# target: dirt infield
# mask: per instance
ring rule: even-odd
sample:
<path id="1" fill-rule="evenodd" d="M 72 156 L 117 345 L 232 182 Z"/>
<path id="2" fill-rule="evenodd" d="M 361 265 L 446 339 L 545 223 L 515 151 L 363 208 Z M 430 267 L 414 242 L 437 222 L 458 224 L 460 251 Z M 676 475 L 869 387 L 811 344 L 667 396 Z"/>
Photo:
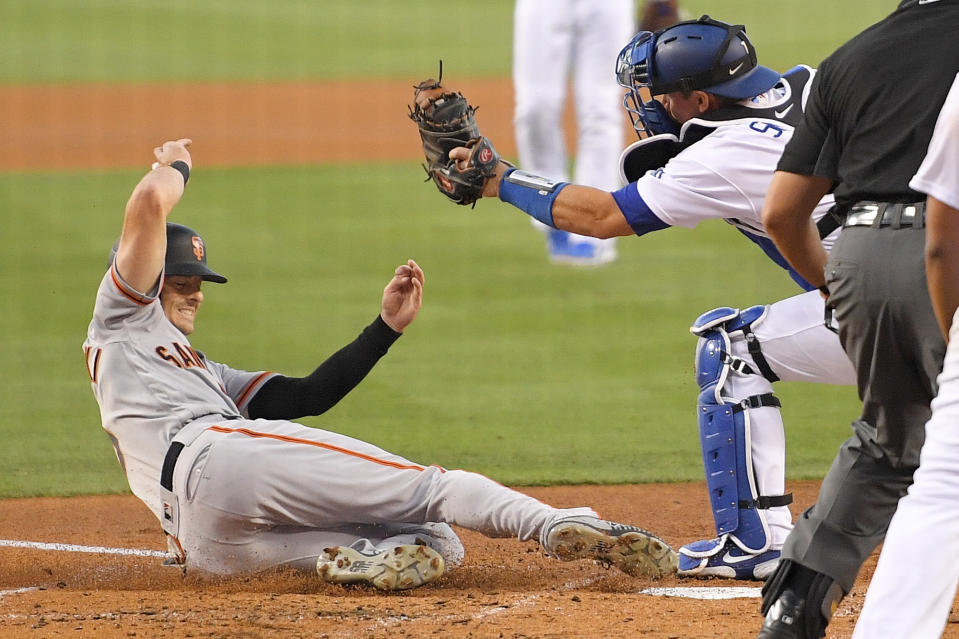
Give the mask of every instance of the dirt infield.
<path id="1" fill-rule="evenodd" d="M 0 170 L 148 166 L 152 161 L 151 148 L 164 140 L 190 136 L 194 140 L 193 152 L 198 166 L 288 164 L 420 160 L 420 142 L 414 123 L 406 117 L 412 96 L 412 83 L 377 82 L 362 86 L 348 83 L 259 85 L 84 86 L 0 87 Z M 512 155 L 515 151 L 511 126 L 512 90 L 508 82 L 487 80 L 466 82 L 458 86 L 480 108 L 476 116 L 484 133 L 495 141 L 501 154 Z"/>
<path id="2" fill-rule="evenodd" d="M 754 637 L 759 625 L 758 584 L 717 580 L 693 582 L 671 578 L 655 583 L 633 579 L 587 562 L 562 563 L 545 557 L 534 543 L 491 539 L 460 530 L 467 549 L 466 563 L 431 585 L 407 593 L 385 594 L 358 587 L 330 586 L 313 577 L 283 574 L 208 583 L 166 567 L 155 557 L 0 547 L 0 637 L 420 637 L 615 637 L 631 635 L 660 639 Z M 167 138 L 192 137 L 198 166 L 419 160 L 419 140 L 414 126 L 405 116 L 412 83 L 377 83 L 365 86 L 341 84 L 0 88 L 0 170 L 18 170 L 145 166 L 151 162 L 150 148 Z M 140 502 L 131 496 L 0 500 L 0 539 L 164 551 L 158 524 Z M 609 518 L 648 527 L 676 546 L 711 534 L 712 525 L 703 484 L 557 487 L 522 490 L 559 507 L 591 505 Z M 506 156 L 515 154 L 511 125 L 512 95 L 508 82 L 491 80 L 457 86 L 478 105 L 480 125 Z M 828 637 L 850 637 L 875 560 L 873 555 L 853 592 L 840 605 Z M 709 595 L 745 585 L 747 597 L 722 600 L 666 596 L 643 592 L 650 588 L 706 587 Z M 816 482 L 791 483 L 797 513 L 815 500 Z M 358 89 L 381 94 L 364 100 L 376 109 L 362 128 L 355 123 Z M 959 638 L 959 618 L 954 614 L 944 636 Z"/>
<path id="3" fill-rule="evenodd" d="M 330 586 L 313 577 L 285 574 L 211 582 L 181 576 L 178 569 L 161 566 L 161 559 L 0 547 L 0 637 L 46 636 L 97 637 L 372 637 L 399 636 L 480 637 L 600 637 L 639 636 L 660 639 L 718 638 L 741 639 L 758 631 L 758 584 L 720 580 L 694 581 L 671 578 L 656 582 L 639 580 L 585 561 L 565 563 L 547 558 L 534 542 L 489 539 L 470 531 L 459 530 L 467 550 L 466 562 L 433 584 L 409 592 L 384 594 L 359 586 Z M 114 548 L 165 549 L 157 521 L 135 497 L 126 496 L 0 501 L 0 538 Z M 709 534 L 712 528 L 702 484 L 528 488 L 522 491 L 560 507 L 590 504 L 607 517 L 648 526 L 675 545 Z M 730 587 L 749 587 L 752 598 L 708 600 L 642 594 L 646 588 L 708 587 L 713 594 Z M 849 637 L 866 588 L 863 582 L 842 603 L 828 637 Z M 797 510 L 815 500 L 816 482 L 802 482 L 789 484 L 797 499 Z M 874 558 L 863 573 L 872 574 Z"/>

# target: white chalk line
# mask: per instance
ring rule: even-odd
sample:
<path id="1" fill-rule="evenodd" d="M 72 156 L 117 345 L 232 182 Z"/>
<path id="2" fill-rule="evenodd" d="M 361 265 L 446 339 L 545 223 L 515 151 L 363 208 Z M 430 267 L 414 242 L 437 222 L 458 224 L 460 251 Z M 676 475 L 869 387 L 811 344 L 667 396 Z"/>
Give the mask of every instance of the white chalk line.
<path id="1" fill-rule="evenodd" d="M 640 591 L 639 594 L 657 596 L 676 597 L 706 600 L 718 600 L 742 598 L 761 598 L 761 588 L 757 587 L 665 587 L 663 588 L 648 588 Z"/>
<path id="2" fill-rule="evenodd" d="M 30 587 L 23 587 L 14 589 L 4 590 L 0 590 L 0 597 L 7 596 L 5 595 L 19 594 L 32 591 L 39 590 L 42 588 L 39 586 L 32 586 Z"/>
<path id="3" fill-rule="evenodd" d="M 655 596 L 677 597 L 704 600 L 720 600 L 740 598 L 761 598 L 761 589 L 757 587 L 667 587 L 665 588 L 649 588 L 639 591 L 639 594 Z M 103 554 L 163 558 L 169 557 L 169 553 L 161 551 L 143 549 L 96 546 L 0 539 L 0 547 L 25 548 L 39 550 Z M 510 608 L 524 607 L 534 603 L 538 598 L 535 594 L 520 599 L 504 606 L 497 606 L 470 616 L 475 620 L 499 613 Z M 592 583 L 595 579 L 587 579 L 582 581 L 565 583 L 562 589 L 569 590 L 583 587 Z M 27 587 L 17 589 L 0 591 L 0 596 L 30 591 L 40 587 Z"/>
<path id="4" fill-rule="evenodd" d="M 17 540 L 8 540 L 0 539 L 0 547 L 26 548 L 38 550 L 70 552 L 105 554 L 163 558 L 170 557 L 169 553 L 162 551 L 128 548 L 116 548 L 100 546 L 91 546 L 57 543 L 53 543 Z"/>
<path id="5" fill-rule="evenodd" d="M 0 547 L 23 548 L 38 550 L 68 552 L 72 552 L 134 556 L 164 558 L 170 556 L 166 552 L 150 550 L 129 548 L 118 548 L 99 546 L 90 546 L 70 544 L 0 539 Z M 42 586 L 30 586 L 12 589 L 0 590 L 0 597 L 40 590 Z"/>
<path id="6" fill-rule="evenodd" d="M 643 595 L 686 598 L 702 600 L 725 600 L 741 598 L 761 598 L 761 587 L 706 587 L 671 587 L 647 588 L 637 592 Z M 530 594 L 508 603 L 494 604 L 484 610 L 469 615 L 470 621 L 476 621 L 512 610 L 536 604 L 540 600 L 540 595 Z M 415 618 L 403 616 L 392 616 L 377 620 L 377 625 L 390 627 L 406 623 L 415 622 Z M 568 582 L 562 585 L 562 590 L 569 591 L 583 588 L 595 582 L 599 578 L 588 578 Z M 439 619 L 450 621 L 462 619 L 460 615 L 446 615 Z M 431 617 L 431 621 L 437 621 L 438 617 Z"/>

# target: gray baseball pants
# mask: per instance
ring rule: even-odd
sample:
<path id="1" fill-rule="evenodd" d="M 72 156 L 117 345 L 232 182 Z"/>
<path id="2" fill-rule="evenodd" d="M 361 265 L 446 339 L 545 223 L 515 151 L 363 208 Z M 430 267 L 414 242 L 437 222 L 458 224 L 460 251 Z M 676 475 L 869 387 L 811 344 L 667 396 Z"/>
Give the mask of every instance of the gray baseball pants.
<path id="1" fill-rule="evenodd" d="M 937 392 L 936 378 L 941 368 L 946 349 L 929 300 L 924 267 L 925 229 L 850 227 L 843 230 L 828 259 L 825 272 L 839 326 L 840 341 L 856 368 L 859 394 L 863 403 L 861 417 L 852 423 L 853 435 L 843 443 L 822 484 L 817 502 L 800 516 L 783 549 L 783 556 L 831 577 L 849 593 L 861 566 L 884 537 L 897 505 L 911 483 L 925 435 L 925 424 L 931 414 L 930 403 Z"/>

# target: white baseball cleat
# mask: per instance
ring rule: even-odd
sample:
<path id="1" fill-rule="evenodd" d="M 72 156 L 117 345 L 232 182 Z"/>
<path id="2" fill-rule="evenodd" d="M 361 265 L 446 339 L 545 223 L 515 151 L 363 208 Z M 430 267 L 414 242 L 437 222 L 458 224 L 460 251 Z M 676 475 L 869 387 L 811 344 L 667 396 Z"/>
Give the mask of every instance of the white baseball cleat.
<path id="1" fill-rule="evenodd" d="M 664 541 L 653 534 L 638 527 L 610 522 L 590 516 L 575 516 L 560 519 L 550 524 L 544 535 L 546 551 L 561 560 L 590 559 L 615 567 L 632 576 L 659 578 L 676 573 L 679 559 L 677 553 Z"/>
<path id="2" fill-rule="evenodd" d="M 743 580 L 765 580 L 773 573 L 779 564 L 781 552 L 778 548 L 756 553 L 742 549 L 737 541 L 727 534 L 714 539 L 698 541 L 682 546 L 679 551 L 680 559 L 678 577 L 698 577 L 703 578 L 714 577 Z"/>
<path id="3" fill-rule="evenodd" d="M 400 545 L 374 555 L 367 555 L 347 546 L 338 546 L 324 549 L 324 554 L 319 556 L 317 562 L 317 572 L 323 580 L 333 583 L 349 583 L 366 582 L 381 590 L 401 590 L 413 588 L 435 580 L 444 573 L 445 564 L 441 555 L 427 546 L 417 545 Z"/>

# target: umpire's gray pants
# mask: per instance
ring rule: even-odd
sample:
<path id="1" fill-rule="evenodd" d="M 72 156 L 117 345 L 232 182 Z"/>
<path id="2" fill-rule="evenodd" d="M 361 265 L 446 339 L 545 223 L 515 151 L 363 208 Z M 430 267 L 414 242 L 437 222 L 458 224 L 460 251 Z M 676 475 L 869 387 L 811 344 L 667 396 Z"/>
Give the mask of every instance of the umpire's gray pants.
<path id="1" fill-rule="evenodd" d="M 925 229 L 850 227 L 843 230 L 830 255 L 825 274 L 839 325 L 840 342 L 856 368 L 859 394 L 863 402 L 862 416 L 852 423 L 853 435 L 843 443 L 823 482 L 817 502 L 800 516 L 783 549 L 783 556 L 831 577 L 848 593 L 863 562 L 883 539 L 899 499 L 905 494 L 918 463 L 931 402 L 937 391 L 936 381 L 945 353 L 945 344 L 932 309 L 925 278 L 924 261 Z"/>

